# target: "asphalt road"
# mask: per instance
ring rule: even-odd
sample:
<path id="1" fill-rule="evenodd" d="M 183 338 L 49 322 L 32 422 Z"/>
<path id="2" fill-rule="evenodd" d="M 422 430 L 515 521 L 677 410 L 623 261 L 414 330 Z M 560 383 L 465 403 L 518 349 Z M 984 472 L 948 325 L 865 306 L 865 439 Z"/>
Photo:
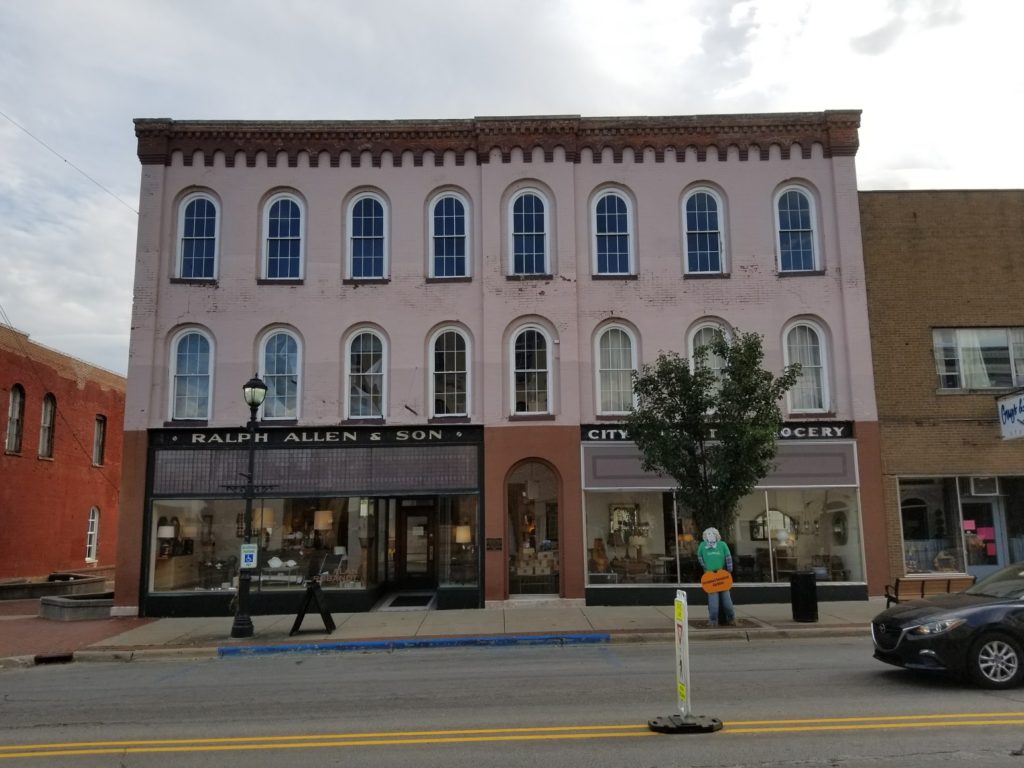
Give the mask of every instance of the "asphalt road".
<path id="1" fill-rule="evenodd" d="M 471 648 L 128 663 L 85 663 L 8 670 L 0 673 L 0 766 L 269 766 L 282 764 L 310 766 L 522 766 L 539 767 L 700 766 L 1014 766 L 1024 768 L 1024 757 L 1009 754 L 1024 743 L 1024 690 L 988 693 L 947 678 L 914 675 L 873 661 L 867 639 L 695 642 L 691 649 L 693 713 L 721 719 L 725 725 L 720 733 L 672 736 L 651 733 L 646 721 L 675 712 L 673 649 L 668 643 L 565 647 Z"/>

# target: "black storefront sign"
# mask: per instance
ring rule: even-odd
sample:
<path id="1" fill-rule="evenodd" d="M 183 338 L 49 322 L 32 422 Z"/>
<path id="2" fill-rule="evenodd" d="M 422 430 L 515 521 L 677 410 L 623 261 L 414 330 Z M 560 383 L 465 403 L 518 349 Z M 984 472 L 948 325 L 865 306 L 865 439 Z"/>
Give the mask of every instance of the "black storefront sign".
<path id="1" fill-rule="evenodd" d="M 483 427 L 466 425 L 454 426 L 377 427 L 357 426 L 317 427 L 282 427 L 261 425 L 252 436 L 244 426 L 232 429 L 210 428 L 174 428 L 150 430 L 151 445 L 163 448 L 194 449 L 233 448 L 248 445 L 251 439 L 258 447 L 314 447 L 449 444 L 480 444 L 483 439 Z"/>
<path id="2" fill-rule="evenodd" d="M 850 421 L 785 421 L 777 434 L 777 440 L 784 441 L 851 439 L 854 435 L 854 423 Z M 628 430 L 625 425 L 605 424 L 583 424 L 581 428 L 581 441 L 590 443 L 601 442 L 630 442 Z M 714 439 L 713 429 L 710 439 Z"/>

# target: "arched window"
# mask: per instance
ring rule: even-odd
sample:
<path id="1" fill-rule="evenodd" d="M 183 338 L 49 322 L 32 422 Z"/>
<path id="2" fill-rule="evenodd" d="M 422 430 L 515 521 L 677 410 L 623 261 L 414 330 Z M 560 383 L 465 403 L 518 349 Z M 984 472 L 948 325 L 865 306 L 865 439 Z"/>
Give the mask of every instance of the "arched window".
<path id="1" fill-rule="evenodd" d="M 180 237 L 179 246 L 178 277 L 185 279 L 214 279 L 216 275 L 217 245 L 219 228 L 217 205 L 212 198 L 205 195 L 191 195 L 182 202 L 179 224 Z"/>
<path id="2" fill-rule="evenodd" d="M 469 382 L 468 378 L 469 362 L 468 346 L 465 336 L 459 331 L 452 329 L 446 329 L 437 334 L 434 338 L 431 351 L 432 371 L 432 388 L 431 399 L 434 416 L 466 416 L 469 412 Z"/>
<path id="3" fill-rule="evenodd" d="M 512 275 L 541 275 L 549 273 L 547 219 L 545 198 L 536 190 L 527 190 L 520 193 L 513 199 L 511 207 L 511 231 Z"/>
<path id="4" fill-rule="evenodd" d="M 296 337 L 286 331 L 273 331 L 265 337 L 262 345 L 261 364 L 261 375 L 268 388 L 263 405 L 263 419 L 297 419 L 299 414 L 300 386 L 300 347 Z"/>
<path id="5" fill-rule="evenodd" d="M 697 351 L 703 347 L 709 348 L 703 362 L 714 374 L 716 378 L 720 380 L 725 363 L 724 359 L 712 350 L 711 346 L 715 341 L 724 337 L 726 333 L 721 326 L 714 324 L 704 324 L 695 328 L 690 337 L 690 352 L 691 368 L 695 363 Z"/>
<path id="6" fill-rule="evenodd" d="M 598 402 L 597 411 L 602 415 L 627 413 L 633 405 L 632 373 L 636 368 L 636 353 L 632 335 L 622 326 L 611 326 L 600 333 L 597 346 Z"/>
<path id="7" fill-rule="evenodd" d="M 780 272 L 816 271 L 820 269 L 817 257 L 815 215 L 812 195 L 803 187 L 789 187 L 782 190 L 776 198 L 776 214 Z"/>
<path id="8" fill-rule="evenodd" d="M 520 331 L 515 335 L 513 343 L 513 384 L 512 388 L 513 400 L 513 414 L 551 414 L 550 371 L 550 345 L 547 336 L 540 328 L 529 327 Z"/>
<path id="9" fill-rule="evenodd" d="M 618 192 L 610 191 L 602 193 L 596 200 L 593 211 L 595 274 L 602 275 L 627 275 L 633 273 L 632 246 L 632 217 L 629 203 L 626 197 Z"/>
<path id="10" fill-rule="evenodd" d="M 373 195 L 364 195 L 354 200 L 350 208 L 350 273 L 352 279 L 383 279 L 386 274 L 387 248 L 387 234 L 386 209 L 383 200 Z"/>
<path id="11" fill-rule="evenodd" d="M 53 458 L 54 452 L 54 436 L 57 411 L 57 404 L 55 396 L 48 392 L 43 400 L 41 418 L 38 456 L 44 458 Z"/>
<path id="12" fill-rule="evenodd" d="M 353 419 L 368 418 L 383 418 L 386 389 L 384 346 L 382 340 L 375 332 L 363 331 L 354 335 L 350 340 L 348 352 L 348 417 Z"/>
<path id="13" fill-rule="evenodd" d="M 303 217 L 301 204 L 295 197 L 288 195 L 275 195 L 268 203 L 265 209 L 264 224 L 264 279 L 297 279 L 303 278 Z"/>
<path id="14" fill-rule="evenodd" d="M 440 278 L 449 277 L 464 277 L 468 275 L 468 245 L 466 205 L 461 197 L 451 193 L 446 193 L 434 201 L 430 218 L 432 251 L 431 260 L 431 276 Z"/>
<path id="15" fill-rule="evenodd" d="M 818 412 L 827 411 L 830 407 L 827 383 L 826 362 L 826 354 L 821 329 L 808 322 L 799 322 L 790 326 L 785 334 L 786 365 L 796 362 L 801 364 L 801 373 L 795 385 L 788 393 L 789 406 L 792 412 Z"/>
<path id="16" fill-rule="evenodd" d="M 92 463 L 96 466 L 102 466 L 104 462 L 107 420 L 105 416 L 98 414 L 95 418 L 93 452 Z"/>
<path id="17" fill-rule="evenodd" d="M 197 331 L 187 331 L 177 337 L 172 349 L 172 420 L 208 420 L 210 413 L 210 405 L 212 356 L 210 340 L 203 334 Z"/>
<path id="18" fill-rule="evenodd" d="M 86 538 L 85 559 L 88 562 L 96 562 L 98 558 L 99 528 L 100 524 L 100 510 L 96 507 L 92 507 L 89 512 Z"/>
<path id="19" fill-rule="evenodd" d="M 721 205 L 717 194 L 708 189 L 696 189 L 686 197 L 684 208 L 686 273 L 691 274 L 716 274 L 724 272 L 723 255 L 724 248 L 721 221 Z"/>
<path id="20" fill-rule="evenodd" d="M 14 384 L 10 392 L 8 419 L 5 446 L 5 450 L 10 453 L 21 453 L 24 419 L 25 397 L 24 388 L 19 384 Z"/>

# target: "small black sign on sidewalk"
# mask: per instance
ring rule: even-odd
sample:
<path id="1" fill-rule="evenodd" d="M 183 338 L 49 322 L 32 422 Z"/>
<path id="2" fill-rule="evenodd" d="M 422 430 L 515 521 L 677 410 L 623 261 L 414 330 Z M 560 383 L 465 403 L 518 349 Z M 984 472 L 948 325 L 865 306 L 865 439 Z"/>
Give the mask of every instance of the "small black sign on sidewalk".
<path id="1" fill-rule="evenodd" d="M 289 635 L 292 636 L 298 633 L 302 623 L 311 603 L 315 603 L 329 635 L 337 628 L 334 621 L 326 607 L 322 590 L 318 578 L 313 577 L 306 581 L 306 592 L 302 604 L 291 629 Z"/>

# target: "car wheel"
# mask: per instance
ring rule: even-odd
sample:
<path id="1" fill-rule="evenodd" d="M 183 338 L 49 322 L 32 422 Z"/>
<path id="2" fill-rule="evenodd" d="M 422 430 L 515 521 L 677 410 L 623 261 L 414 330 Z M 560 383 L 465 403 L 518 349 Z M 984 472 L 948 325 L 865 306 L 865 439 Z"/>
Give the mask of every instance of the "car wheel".
<path id="1" fill-rule="evenodd" d="M 1019 684 L 1024 673 L 1024 654 L 1018 641 L 1003 633 L 990 632 L 984 635 L 972 646 L 968 658 L 968 670 L 973 681 L 982 687 L 996 689 L 1008 688 Z"/>

